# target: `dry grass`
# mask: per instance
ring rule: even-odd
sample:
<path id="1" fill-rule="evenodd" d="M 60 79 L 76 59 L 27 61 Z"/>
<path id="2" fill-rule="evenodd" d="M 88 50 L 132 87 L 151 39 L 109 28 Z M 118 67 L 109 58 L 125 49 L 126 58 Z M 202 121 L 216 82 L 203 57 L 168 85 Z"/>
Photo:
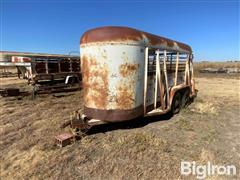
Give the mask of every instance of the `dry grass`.
<path id="1" fill-rule="evenodd" d="M 194 112 L 195 112 L 199 113 L 204 114 L 208 113 L 217 115 L 217 111 L 216 108 L 212 102 L 206 101 L 208 102 L 198 102 L 192 110 Z"/>
<path id="2" fill-rule="evenodd" d="M 48 178 L 53 179 L 184 179 L 187 177 L 182 177 L 179 170 L 181 160 L 196 161 L 200 163 L 204 163 L 208 161 L 212 161 L 218 164 L 235 164 L 240 170 L 240 166 L 239 97 L 239 80 L 235 78 L 210 78 L 205 77 L 196 79 L 196 86 L 199 91 L 198 96 L 194 103 L 177 115 L 170 119 L 163 117 L 157 117 L 143 125 L 140 124 L 135 127 L 130 127 L 131 124 L 117 125 L 113 128 L 109 125 L 97 127 L 90 134 L 74 144 L 63 148 L 54 147 L 54 136 L 62 131 L 59 127 L 61 123 L 69 119 L 69 114 L 74 110 L 82 108 L 82 91 L 72 93 L 68 96 L 57 98 L 50 95 L 43 95 L 32 101 L 29 96 L 19 100 L 8 98 L 0 98 L 0 104 L 1 112 L 0 116 L 1 164 L 0 170 L 2 179 L 44 179 Z M 22 81 L 15 78 L 3 78 L 1 82 L 2 87 L 17 86 L 21 88 L 26 88 Z M 219 179 L 219 177 L 208 177 L 211 179 Z"/>

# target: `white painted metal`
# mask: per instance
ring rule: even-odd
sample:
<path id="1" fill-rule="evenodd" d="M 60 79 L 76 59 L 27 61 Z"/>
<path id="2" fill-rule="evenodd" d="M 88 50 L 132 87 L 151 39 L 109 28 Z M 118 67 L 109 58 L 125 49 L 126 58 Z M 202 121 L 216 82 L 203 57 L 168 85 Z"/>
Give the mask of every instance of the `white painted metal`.
<path id="1" fill-rule="evenodd" d="M 187 74 L 188 78 L 187 76 L 188 84 L 189 86 L 191 84 L 190 79 L 190 55 L 188 55 L 187 62 Z"/>
<path id="2" fill-rule="evenodd" d="M 159 85 L 159 89 L 160 93 L 159 91 L 159 96 L 161 104 L 162 109 L 163 107 L 163 103 L 164 105 L 163 99 L 163 95 L 162 97 L 161 91 L 164 87 L 162 85 L 161 69 L 160 60 L 160 55 L 159 57 L 160 52 L 158 49 L 156 52 L 156 67 L 157 77 L 156 82 L 157 80 Z"/>
<path id="3" fill-rule="evenodd" d="M 155 81 L 155 87 L 154 92 L 155 90 L 154 108 L 155 110 L 157 107 L 157 102 L 158 88 L 158 69 L 159 67 L 156 62 L 156 66 Z M 155 52 L 157 57 L 155 58 L 158 59 L 159 59 L 159 51 L 158 50 Z"/>
<path id="4" fill-rule="evenodd" d="M 93 63 L 89 68 L 90 74 L 98 74 L 99 70 L 106 70 L 107 77 L 106 77 L 105 81 L 107 81 L 107 89 L 103 89 L 107 92 L 107 103 L 105 107 L 95 103 L 94 101 L 89 101 L 85 100 L 85 106 L 92 108 L 109 110 L 120 109 L 131 109 L 143 105 L 144 99 L 144 70 L 145 66 L 144 55 L 144 47 L 122 44 L 118 44 L 114 45 L 106 43 L 100 43 L 102 44 L 97 44 L 81 45 L 81 59 L 82 67 L 83 69 L 84 60 L 88 59 L 88 61 Z M 97 82 L 100 86 L 104 86 L 103 79 L 99 76 L 93 76 L 93 75 L 88 78 L 89 87 L 87 91 L 86 98 L 101 97 L 103 92 L 101 90 L 97 91 L 94 88 L 94 83 Z M 119 93 L 124 93 L 122 89 L 128 90 L 129 94 L 127 101 L 131 101 L 131 103 L 123 107 L 119 107 L 118 100 Z M 122 76 L 120 72 L 120 67 L 123 65 L 129 65 L 135 64 L 137 68 L 136 71 L 133 71 L 126 76 Z M 84 73 L 83 76 L 84 79 Z"/>
<path id="5" fill-rule="evenodd" d="M 192 88 L 191 88 L 191 94 L 195 94 L 196 92 L 195 92 L 195 79 L 194 79 L 194 69 L 193 69 L 193 63 L 191 58 L 190 64 L 191 64 L 191 85 L 192 85 Z M 192 58 L 192 57 L 191 57 Z"/>
<path id="6" fill-rule="evenodd" d="M 148 80 L 147 82 L 148 78 L 148 50 L 149 50 L 147 46 L 145 49 L 145 59 L 144 74 L 144 115 L 146 114 L 146 110 L 147 98 L 146 99 L 147 95 L 147 90 Z"/>
<path id="7" fill-rule="evenodd" d="M 176 87 L 177 83 L 178 75 L 178 71 L 179 57 L 179 52 L 177 52 L 176 57 L 176 63 L 175 76 L 175 80 L 174 84 Z"/>
<path id="8" fill-rule="evenodd" d="M 185 86 L 187 83 L 187 60 L 185 63 L 185 69 L 184 82 Z"/>
<path id="9" fill-rule="evenodd" d="M 77 77 L 74 75 L 68 75 L 65 80 L 65 84 L 69 84 L 70 83 L 70 79 L 75 78 Z"/>
<path id="10" fill-rule="evenodd" d="M 45 61 L 45 65 L 46 73 L 47 75 L 49 73 L 48 64 L 47 58 Z"/>
<path id="11" fill-rule="evenodd" d="M 0 66 L 31 66 L 31 63 L 29 62 L 25 63 L 27 62 L 0 62 Z"/>
<path id="12" fill-rule="evenodd" d="M 163 58 L 164 64 L 164 72 L 166 87 L 166 91 L 167 99 L 167 103 L 169 106 L 169 90 L 168 86 L 169 88 L 168 83 L 168 79 L 167 72 L 166 63 L 167 53 L 165 49 L 164 52 L 164 60 Z"/>

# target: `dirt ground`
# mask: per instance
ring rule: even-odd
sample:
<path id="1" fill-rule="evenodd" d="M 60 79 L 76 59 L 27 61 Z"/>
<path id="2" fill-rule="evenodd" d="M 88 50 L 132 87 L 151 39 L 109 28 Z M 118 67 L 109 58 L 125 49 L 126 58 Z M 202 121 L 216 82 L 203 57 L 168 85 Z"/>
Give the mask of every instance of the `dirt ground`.
<path id="1" fill-rule="evenodd" d="M 240 179 L 240 82 L 239 78 L 226 76 L 228 78 L 213 76 L 196 77 L 196 87 L 200 93 L 192 104 L 173 117 L 166 115 L 152 118 L 140 119 L 131 122 L 97 126 L 92 129 L 89 134 L 74 144 L 61 148 L 54 146 L 54 136 L 64 131 L 58 128 L 63 122 L 69 120 L 70 112 L 82 108 L 83 104 L 82 97 L 82 91 L 71 92 L 61 97 L 55 97 L 51 95 L 40 95 L 33 101 L 30 96 L 20 98 L 0 98 L 0 131 L 1 143 L 0 150 L 1 170 L 1 179 L 73 179 L 195 179 L 195 176 L 180 176 L 180 161 L 195 161 L 200 164 L 205 164 L 209 161 L 216 165 L 236 165 L 238 175 L 229 177 L 223 176 L 211 176 L 207 179 Z M 12 77 L 1 78 L 1 88 L 8 87 L 20 87 L 23 91 L 28 89 L 25 81 Z"/>

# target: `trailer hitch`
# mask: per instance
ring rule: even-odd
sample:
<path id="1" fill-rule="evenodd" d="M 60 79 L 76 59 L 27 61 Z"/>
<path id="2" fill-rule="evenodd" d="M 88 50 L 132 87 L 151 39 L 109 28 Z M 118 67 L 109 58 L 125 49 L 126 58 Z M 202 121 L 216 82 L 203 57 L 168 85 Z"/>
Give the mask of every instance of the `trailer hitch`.
<path id="1" fill-rule="evenodd" d="M 74 142 L 78 139 L 81 139 L 91 127 L 88 123 L 86 116 L 82 115 L 79 111 L 74 111 L 70 116 L 70 120 L 66 122 L 65 122 L 59 127 L 61 128 L 65 128 L 69 126 L 70 128 L 70 132 L 61 134 L 57 136 L 55 136 L 55 141 L 58 146 L 63 147 L 70 144 Z"/>

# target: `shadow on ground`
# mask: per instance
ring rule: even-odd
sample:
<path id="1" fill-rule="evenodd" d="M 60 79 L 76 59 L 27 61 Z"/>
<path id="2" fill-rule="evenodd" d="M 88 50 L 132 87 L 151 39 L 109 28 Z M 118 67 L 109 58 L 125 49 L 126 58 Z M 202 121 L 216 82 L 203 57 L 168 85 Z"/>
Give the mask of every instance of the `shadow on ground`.
<path id="1" fill-rule="evenodd" d="M 98 125 L 91 127 L 91 129 L 85 134 L 89 135 L 101 133 L 103 133 L 120 129 L 134 129 L 143 127 L 151 123 L 153 123 L 159 121 L 164 121 L 168 120 L 173 116 L 172 113 L 169 112 L 169 113 L 163 115 L 147 117 L 141 117 L 131 120 L 122 122 L 110 123 L 106 124 Z"/>
<path id="2" fill-rule="evenodd" d="M 127 121 L 112 123 L 98 125 L 92 126 L 90 130 L 86 133 L 86 135 L 90 135 L 94 134 L 103 133 L 120 129 L 134 129 L 143 127 L 151 123 L 157 122 L 160 121 L 165 121 L 169 120 L 173 117 L 173 113 L 171 111 L 167 113 L 162 115 L 158 115 L 146 117 L 139 117 L 135 119 Z M 186 108 L 191 104 L 194 102 L 194 98 L 192 98 L 185 104 L 184 108 Z"/>

